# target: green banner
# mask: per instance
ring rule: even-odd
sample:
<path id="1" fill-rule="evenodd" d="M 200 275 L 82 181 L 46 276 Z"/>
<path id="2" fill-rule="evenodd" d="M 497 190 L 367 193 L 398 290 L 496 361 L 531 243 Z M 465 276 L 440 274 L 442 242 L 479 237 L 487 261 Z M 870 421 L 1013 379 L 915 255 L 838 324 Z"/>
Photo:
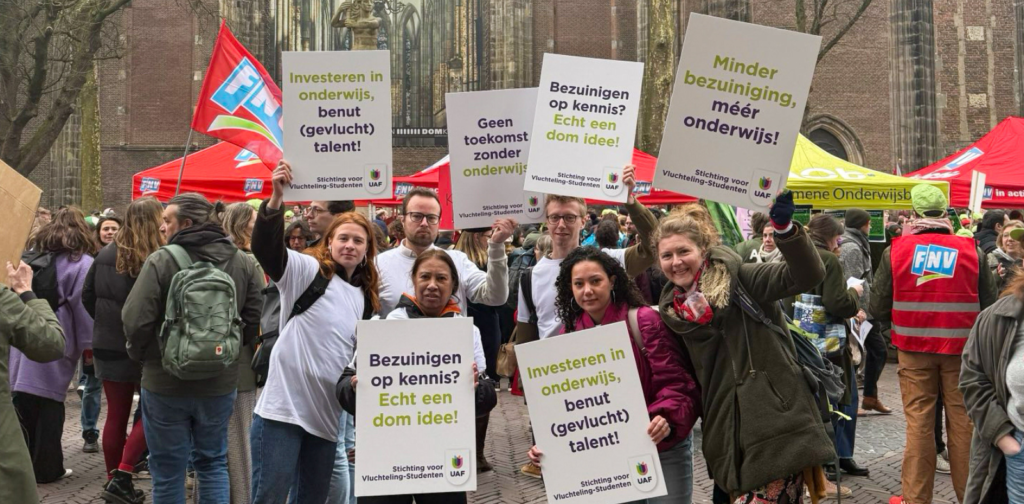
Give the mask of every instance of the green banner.
<path id="1" fill-rule="evenodd" d="M 794 213 L 792 219 L 797 222 L 798 222 L 805 226 L 809 223 L 811 216 L 811 206 L 805 206 L 797 205 Z"/>
<path id="2" fill-rule="evenodd" d="M 885 230 L 885 221 L 884 212 L 881 210 L 868 210 L 871 224 L 868 238 L 870 242 L 876 242 L 883 243 L 886 241 Z"/>

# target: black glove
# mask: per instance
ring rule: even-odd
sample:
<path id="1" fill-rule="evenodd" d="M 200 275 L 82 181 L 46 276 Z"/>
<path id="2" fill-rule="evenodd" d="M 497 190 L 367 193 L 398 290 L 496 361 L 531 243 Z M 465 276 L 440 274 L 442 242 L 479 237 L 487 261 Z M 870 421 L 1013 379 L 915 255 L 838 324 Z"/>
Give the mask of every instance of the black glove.
<path id="1" fill-rule="evenodd" d="M 795 212 L 795 205 L 793 199 L 793 192 L 787 189 L 781 194 L 777 196 L 769 211 L 769 215 L 775 229 L 778 230 L 783 230 L 788 227 Z"/>

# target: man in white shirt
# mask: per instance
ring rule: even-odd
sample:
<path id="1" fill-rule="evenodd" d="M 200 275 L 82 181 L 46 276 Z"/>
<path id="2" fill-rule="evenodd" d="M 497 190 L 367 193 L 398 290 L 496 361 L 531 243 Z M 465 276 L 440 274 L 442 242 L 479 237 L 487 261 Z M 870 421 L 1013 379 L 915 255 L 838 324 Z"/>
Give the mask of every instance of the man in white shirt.
<path id="1" fill-rule="evenodd" d="M 568 254 L 580 246 L 580 234 L 584 224 L 587 208 L 584 199 L 557 195 L 548 195 L 545 204 L 545 210 L 552 242 L 552 249 L 550 255 L 540 258 L 532 270 L 531 289 L 535 310 L 536 322 L 531 324 L 531 312 L 526 302 L 522 286 L 520 286 L 517 318 L 520 334 L 518 341 L 546 338 L 558 334 L 563 324 L 557 317 L 555 281 L 558 275 L 561 263 Z M 650 245 L 650 238 L 657 226 L 657 221 L 651 212 L 636 200 L 633 194 L 635 183 L 634 166 L 625 167 L 623 181 L 628 191 L 626 209 L 638 233 L 637 244 L 625 249 L 602 249 L 605 253 L 618 260 L 633 278 L 654 264 L 654 252 Z"/>
<path id="2" fill-rule="evenodd" d="M 412 266 L 417 256 L 428 249 L 435 248 L 434 242 L 438 235 L 438 226 L 441 214 L 441 205 L 435 192 L 425 188 L 412 188 L 404 198 L 401 209 L 405 237 L 397 247 L 378 255 L 375 261 L 381 278 L 380 297 L 380 315 L 383 319 L 395 308 L 403 292 L 413 293 Z M 459 276 L 459 289 L 456 295 L 461 309 L 465 314 L 468 301 L 495 307 L 506 302 L 508 294 L 507 259 L 503 242 L 511 236 L 516 225 L 515 221 L 510 219 L 499 219 L 494 222 L 493 232 L 488 248 L 488 266 L 486 272 L 482 271 L 462 252 L 453 250 L 446 251 L 456 264 Z"/>

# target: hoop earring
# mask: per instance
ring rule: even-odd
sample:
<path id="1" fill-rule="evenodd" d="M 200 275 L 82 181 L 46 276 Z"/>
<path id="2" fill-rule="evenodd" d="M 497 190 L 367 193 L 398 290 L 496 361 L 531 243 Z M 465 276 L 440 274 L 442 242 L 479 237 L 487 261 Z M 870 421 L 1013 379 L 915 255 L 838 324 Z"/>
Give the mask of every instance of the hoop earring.
<path id="1" fill-rule="evenodd" d="M 611 293 L 612 303 L 617 303 L 616 298 L 616 297 L 614 289 Z"/>
<path id="2" fill-rule="evenodd" d="M 575 298 L 571 296 L 570 301 L 570 308 L 574 311 L 580 310 L 581 309 L 577 303 L 575 302 Z"/>
<path id="3" fill-rule="evenodd" d="M 365 254 L 360 264 L 362 266 L 366 266 L 367 262 Z"/>

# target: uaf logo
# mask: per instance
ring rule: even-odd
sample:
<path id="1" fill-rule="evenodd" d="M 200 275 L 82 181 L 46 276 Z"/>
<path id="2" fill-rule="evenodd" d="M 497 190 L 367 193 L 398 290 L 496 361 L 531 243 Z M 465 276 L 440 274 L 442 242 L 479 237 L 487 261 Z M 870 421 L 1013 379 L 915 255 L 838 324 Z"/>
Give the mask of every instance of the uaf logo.
<path id="1" fill-rule="evenodd" d="M 250 178 L 245 180 L 244 187 L 245 196 L 249 196 L 255 194 L 259 194 L 263 192 L 263 185 L 264 181 L 261 179 L 254 178 Z"/>
<path id="2" fill-rule="evenodd" d="M 930 281 L 942 278 L 950 278 L 954 277 L 958 255 L 958 251 L 952 248 L 935 245 L 915 245 L 911 273 L 919 277 L 915 285 L 921 285 Z"/>
<path id="3" fill-rule="evenodd" d="M 772 183 L 772 179 L 767 177 L 761 177 L 759 180 L 758 184 L 759 188 L 763 190 L 767 190 L 771 188 Z"/>
<path id="4" fill-rule="evenodd" d="M 532 207 L 534 207 L 538 206 L 539 202 L 539 201 L 538 197 L 534 196 L 532 196 L 528 198 L 528 205 Z"/>
<path id="5" fill-rule="evenodd" d="M 611 173 L 609 174 L 608 175 L 608 181 L 613 184 L 617 183 L 619 177 L 617 173 Z"/>
<path id="6" fill-rule="evenodd" d="M 379 169 L 371 169 L 369 173 L 372 180 L 379 180 L 381 173 Z"/>
<path id="7" fill-rule="evenodd" d="M 267 87 L 256 67 L 244 56 L 239 63 L 227 78 L 211 96 L 210 100 L 226 111 L 230 115 L 219 115 L 211 123 L 207 130 L 237 129 L 249 131 L 262 136 L 275 145 L 278 149 L 282 149 L 283 134 L 282 129 L 282 109 L 280 104 Z M 256 121 L 237 114 L 239 108 L 245 109 Z"/>
<path id="8" fill-rule="evenodd" d="M 155 193 L 159 191 L 160 185 L 160 179 L 156 178 L 148 177 L 143 177 L 140 183 L 139 190 L 143 195 Z"/>
<path id="9" fill-rule="evenodd" d="M 657 468 L 652 455 L 642 455 L 629 458 L 628 461 L 631 473 L 635 472 L 632 476 L 631 481 L 633 486 L 638 490 L 644 492 L 651 492 L 655 490 L 659 487 L 659 483 L 657 475 Z"/>
<path id="10" fill-rule="evenodd" d="M 369 164 L 364 166 L 364 173 L 363 184 L 366 191 L 372 194 L 380 194 L 384 192 L 385 188 L 385 181 L 381 180 L 386 168 L 386 165 L 380 164 Z"/>
<path id="11" fill-rule="evenodd" d="M 460 486 L 470 481 L 471 476 L 475 476 L 475 470 L 471 471 L 470 456 L 469 450 L 446 450 L 445 455 L 446 463 L 451 466 L 444 472 L 446 481 L 450 484 Z"/>

